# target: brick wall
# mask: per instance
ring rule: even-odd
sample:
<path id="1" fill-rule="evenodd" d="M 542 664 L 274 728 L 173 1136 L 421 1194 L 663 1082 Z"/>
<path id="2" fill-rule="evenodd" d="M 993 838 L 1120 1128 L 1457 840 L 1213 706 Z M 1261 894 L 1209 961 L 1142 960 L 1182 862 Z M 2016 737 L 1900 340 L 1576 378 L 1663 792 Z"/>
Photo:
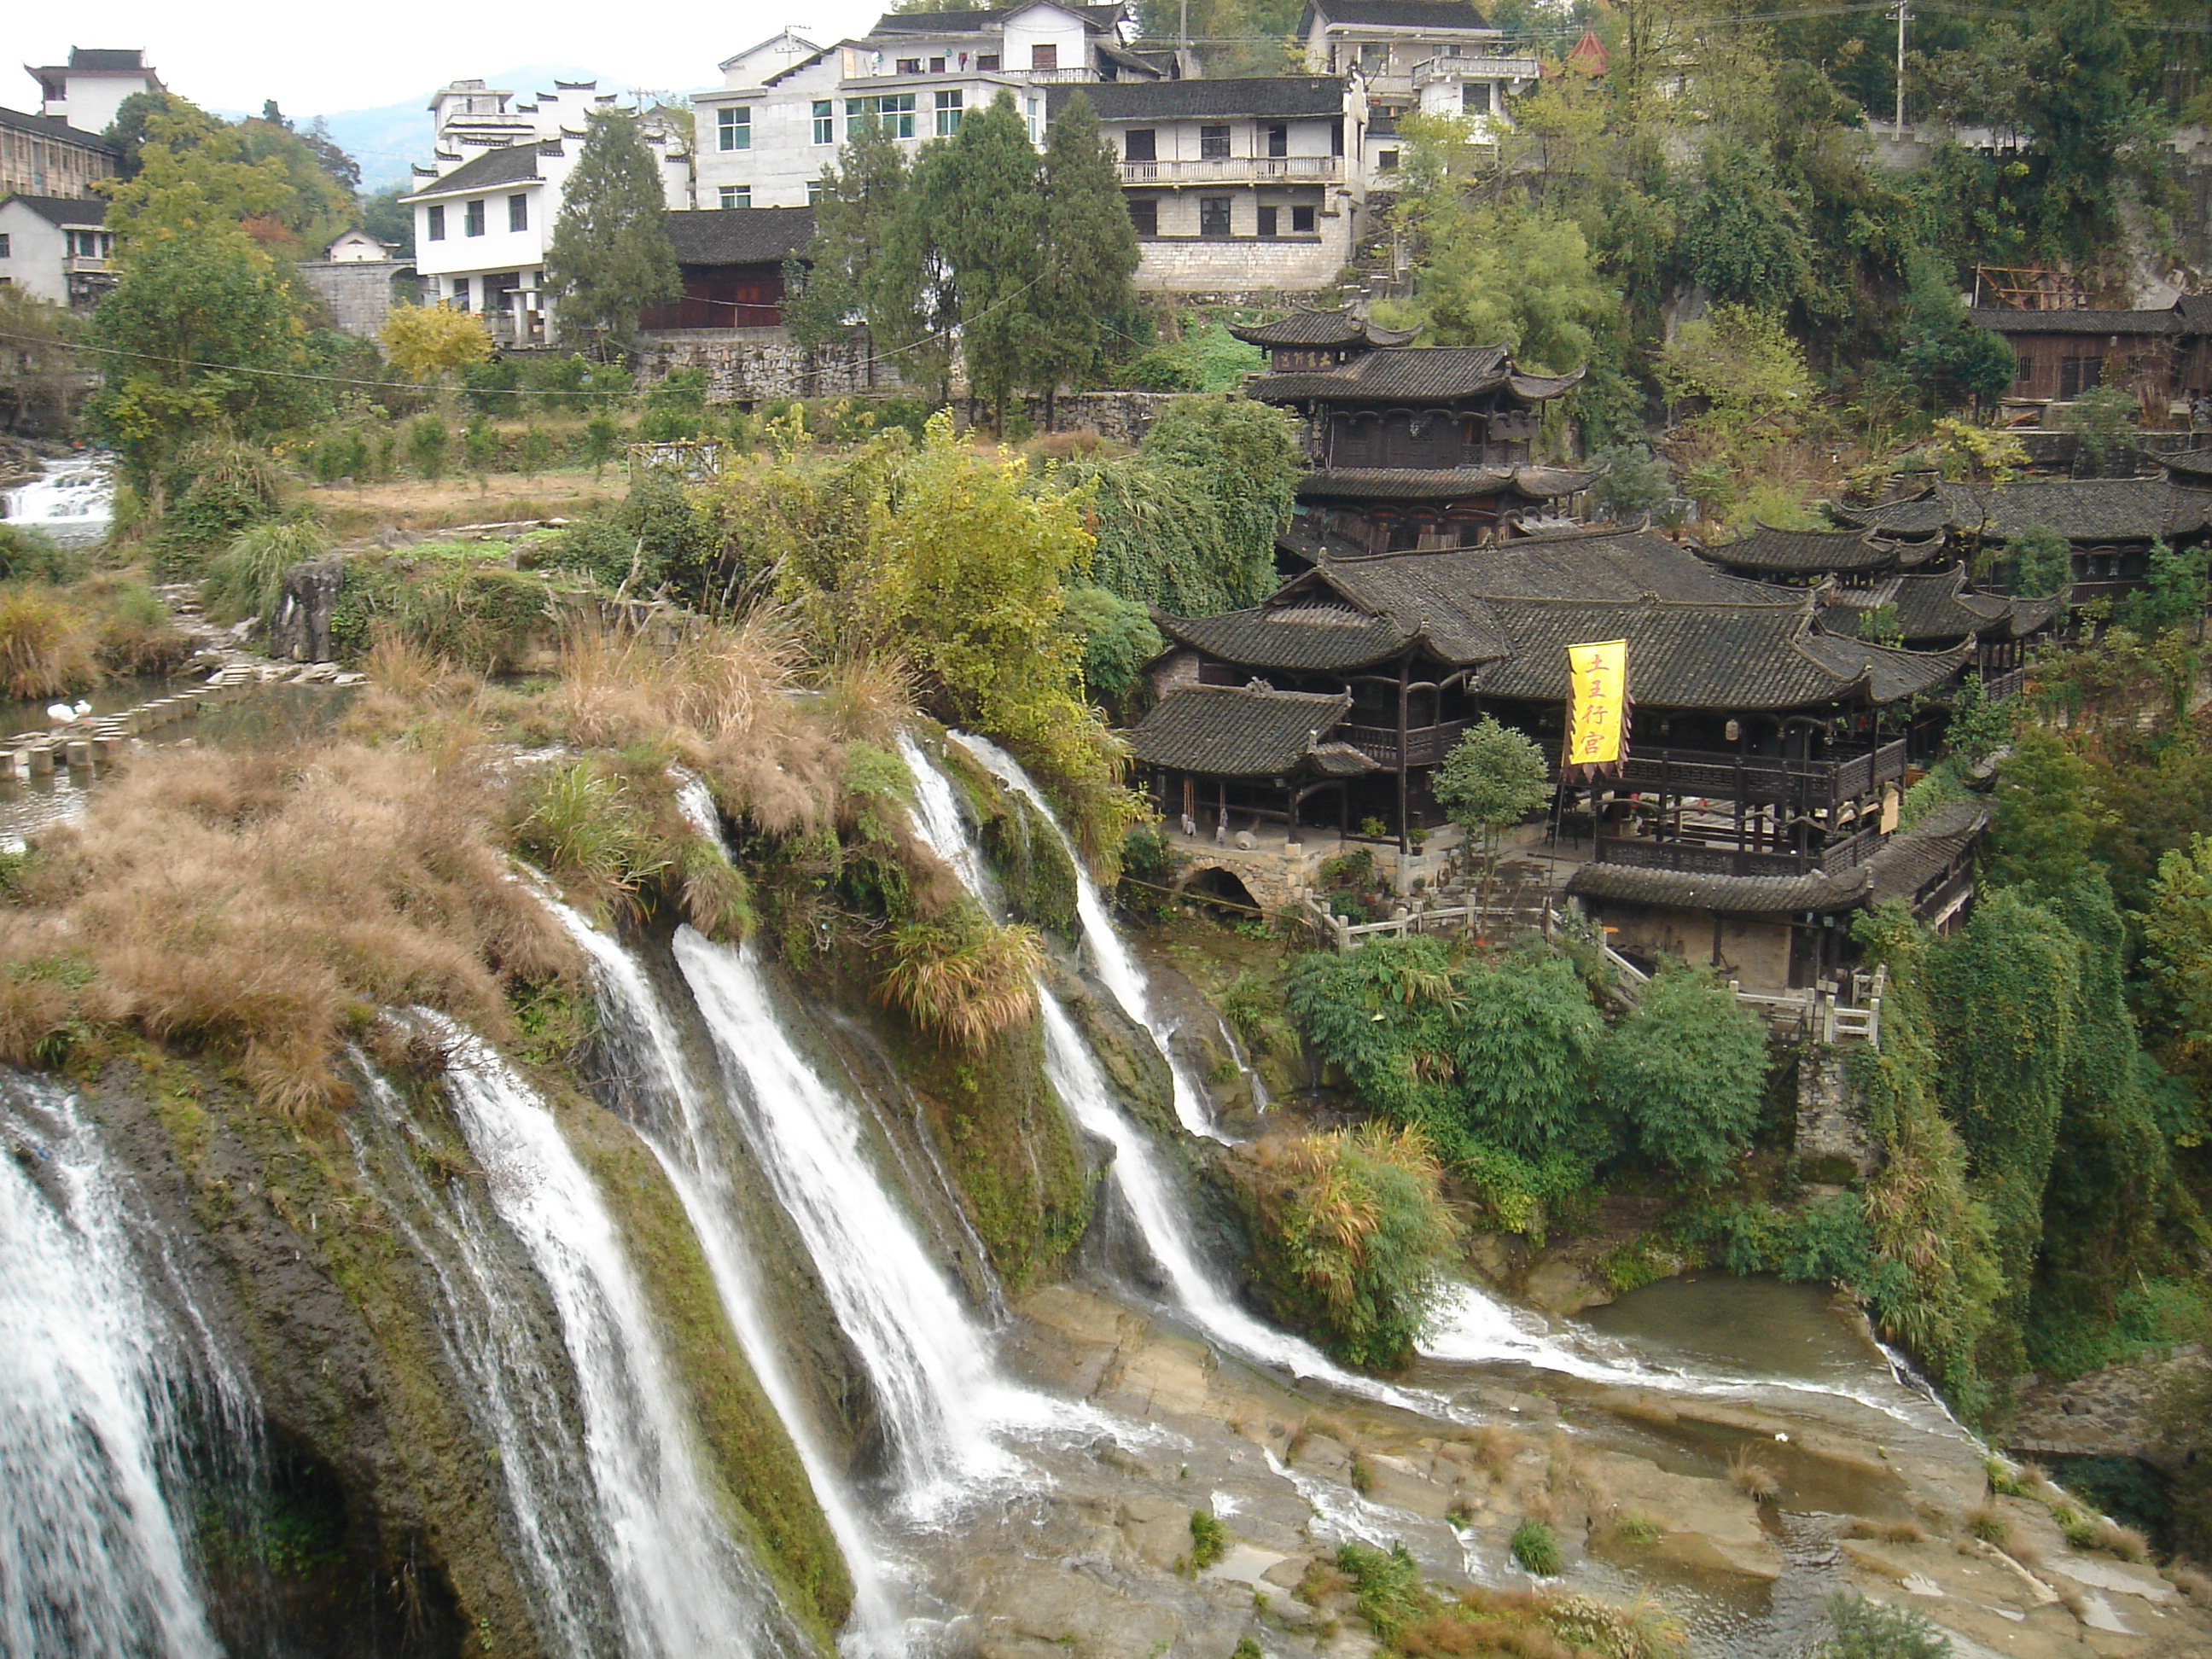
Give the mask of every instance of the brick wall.
<path id="1" fill-rule="evenodd" d="M 713 404 L 749 404 L 766 399 L 910 392 L 893 362 L 875 360 L 866 332 L 856 330 L 842 341 L 812 349 L 798 345 L 782 328 L 769 329 L 660 331 L 641 333 L 638 348 L 642 385 L 651 385 L 678 368 L 698 367 L 708 372 L 708 400 Z"/>

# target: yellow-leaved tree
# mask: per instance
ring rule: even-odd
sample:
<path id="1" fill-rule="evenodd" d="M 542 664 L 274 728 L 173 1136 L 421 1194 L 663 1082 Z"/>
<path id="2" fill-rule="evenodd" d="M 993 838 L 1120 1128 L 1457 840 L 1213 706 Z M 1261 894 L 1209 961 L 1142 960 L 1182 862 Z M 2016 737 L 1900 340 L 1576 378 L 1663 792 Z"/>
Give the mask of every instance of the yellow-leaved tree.
<path id="1" fill-rule="evenodd" d="M 391 312 L 379 337 L 392 366 L 418 382 L 428 383 L 448 372 L 490 357 L 493 343 L 479 317 L 442 302 L 430 307 L 398 307 Z"/>

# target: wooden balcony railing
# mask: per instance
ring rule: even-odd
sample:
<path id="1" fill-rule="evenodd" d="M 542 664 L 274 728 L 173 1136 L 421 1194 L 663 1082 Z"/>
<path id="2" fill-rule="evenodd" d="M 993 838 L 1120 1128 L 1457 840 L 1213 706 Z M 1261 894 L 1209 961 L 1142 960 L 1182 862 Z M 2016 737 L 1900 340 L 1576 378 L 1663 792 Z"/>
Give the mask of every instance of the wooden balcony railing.
<path id="1" fill-rule="evenodd" d="M 1789 877 L 1823 869 L 1833 874 L 1858 866 L 1878 851 L 1883 839 L 1879 829 L 1871 827 L 1812 851 L 1753 850 L 1694 840 L 1600 836 L 1594 841 L 1595 861 L 1635 867 L 1729 877 Z"/>
<path id="2" fill-rule="evenodd" d="M 1348 743 L 1385 768 L 1439 764 L 1462 732 L 1474 722 L 1462 719 L 1428 726 L 1410 728 L 1406 734 L 1405 755 L 1401 763 L 1396 727 L 1340 724 L 1328 735 L 1336 739 Z"/>
<path id="3" fill-rule="evenodd" d="M 1620 780 L 1620 787 L 1632 790 L 1809 808 L 1828 807 L 1872 794 L 1881 783 L 1903 781 L 1906 765 L 1906 743 L 1900 738 L 1872 750 L 1817 759 L 1800 759 L 1735 755 L 1723 751 L 1656 748 L 1632 749 Z"/>

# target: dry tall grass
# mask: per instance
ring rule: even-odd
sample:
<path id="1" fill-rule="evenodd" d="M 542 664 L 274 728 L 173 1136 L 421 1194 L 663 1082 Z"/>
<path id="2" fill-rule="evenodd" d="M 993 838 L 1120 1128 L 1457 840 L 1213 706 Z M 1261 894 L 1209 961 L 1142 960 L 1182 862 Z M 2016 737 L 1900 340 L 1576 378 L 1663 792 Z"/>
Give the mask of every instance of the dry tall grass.
<path id="1" fill-rule="evenodd" d="M 1036 934 L 1025 926 L 991 924 L 970 906 L 950 911 L 938 922 L 909 921 L 893 933 L 879 991 L 885 1001 L 939 1036 L 972 1048 L 1030 1019 L 1036 1009 L 1036 978 L 1044 959 Z"/>
<path id="2" fill-rule="evenodd" d="M 88 687 L 102 678 L 97 633 L 90 618 L 53 590 L 33 585 L 12 584 L 0 587 L 0 689 L 10 696 L 26 698 L 49 696 Z"/>
<path id="3" fill-rule="evenodd" d="M 419 752 L 336 742 L 301 750 L 167 751 L 140 760 L 104 791 L 81 826 L 49 832 L 16 881 L 21 902 L 0 915 L 0 1058 L 21 1064 L 47 1057 L 53 1032 L 72 1023 L 127 1022 L 149 1036 L 208 1046 L 234 1056 L 264 1103 L 295 1117 L 337 1100 L 339 1088 L 330 1062 L 347 1034 L 385 1004 L 437 1006 L 496 1040 L 508 1032 L 507 981 L 577 972 L 576 951 L 544 908 L 511 879 L 495 835 L 503 801 L 499 781 L 473 763 L 442 767 Z"/>

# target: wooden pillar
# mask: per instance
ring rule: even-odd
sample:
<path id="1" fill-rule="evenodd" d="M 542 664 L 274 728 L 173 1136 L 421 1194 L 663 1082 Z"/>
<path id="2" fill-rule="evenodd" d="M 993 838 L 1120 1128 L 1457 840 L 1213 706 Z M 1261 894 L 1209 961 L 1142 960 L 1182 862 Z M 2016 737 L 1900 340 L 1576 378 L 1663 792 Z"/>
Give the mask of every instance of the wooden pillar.
<path id="1" fill-rule="evenodd" d="M 1409 652 L 1400 660 L 1397 714 L 1397 807 L 1399 849 L 1402 856 L 1411 853 L 1408 830 L 1409 786 L 1407 757 L 1408 722 L 1408 695 L 1411 655 Z"/>

